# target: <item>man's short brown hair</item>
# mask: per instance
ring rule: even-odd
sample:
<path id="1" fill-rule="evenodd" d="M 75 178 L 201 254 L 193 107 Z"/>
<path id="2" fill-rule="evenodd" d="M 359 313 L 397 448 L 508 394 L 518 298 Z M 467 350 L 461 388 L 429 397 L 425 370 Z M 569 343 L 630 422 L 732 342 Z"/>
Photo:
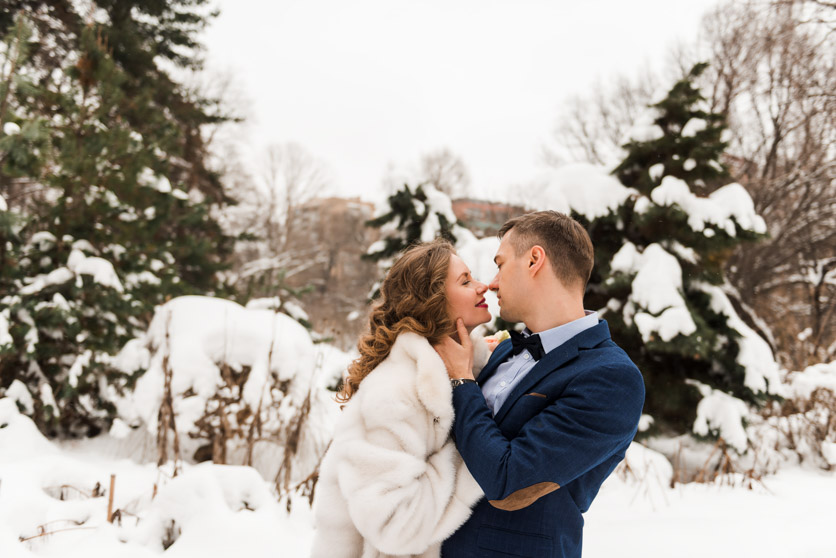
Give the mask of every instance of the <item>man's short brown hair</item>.
<path id="1" fill-rule="evenodd" d="M 523 215 L 509 220 L 500 229 L 497 235 L 501 238 L 510 231 L 515 231 L 510 241 L 517 257 L 537 244 L 543 248 L 555 274 L 566 287 L 578 286 L 584 292 L 594 264 L 594 251 L 590 237 L 582 225 L 567 215 L 554 211 L 540 211 Z"/>

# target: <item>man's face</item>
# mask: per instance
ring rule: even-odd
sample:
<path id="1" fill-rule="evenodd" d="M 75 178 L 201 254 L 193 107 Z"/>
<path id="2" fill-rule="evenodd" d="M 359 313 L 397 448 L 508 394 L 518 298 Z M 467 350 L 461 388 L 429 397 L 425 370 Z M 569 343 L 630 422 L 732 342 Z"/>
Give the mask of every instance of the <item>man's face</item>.
<path id="1" fill-rule="evenodd" d="M 494 260 L 498 268 L 498 272 L 489 285 L 489 289 L 496 292 L 500 308 L 500 315 L 504 320 L 514 322 L 524 321 L 524 303 L 528 286 L 529 276 L 527 272 L 528 266 L 528 258 L 525 252 L 517 256 L 511 242 L 513 230 L 504 235 Z"/>

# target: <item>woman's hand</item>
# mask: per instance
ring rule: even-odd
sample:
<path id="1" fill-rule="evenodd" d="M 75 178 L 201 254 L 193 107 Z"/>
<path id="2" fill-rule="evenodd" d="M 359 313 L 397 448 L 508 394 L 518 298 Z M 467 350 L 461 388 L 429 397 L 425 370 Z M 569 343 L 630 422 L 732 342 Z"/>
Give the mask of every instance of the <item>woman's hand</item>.
<path id="1" fill-rule="evenodd" d="M 463 321 L 460 317 L 456 322 L 458 335 L 460 342 L 458 342 L 451 337 L 446 337 L 434 347 L 434 348 L 444 362 L 448 375 L 452 379 L 474 379 L 472 370 L 473 364 L 473 347 L 469 336 Z"/>

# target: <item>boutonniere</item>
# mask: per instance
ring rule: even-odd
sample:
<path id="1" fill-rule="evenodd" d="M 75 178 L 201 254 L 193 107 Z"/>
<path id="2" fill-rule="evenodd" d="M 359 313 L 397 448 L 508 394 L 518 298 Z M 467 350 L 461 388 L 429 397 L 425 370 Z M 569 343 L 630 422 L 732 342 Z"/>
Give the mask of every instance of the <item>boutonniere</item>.
<path id="1" fill-rule="evenodd" d="M 501 330 L 490 336 L 498 343 L 500 343 L 505 340 L 510 338 L 510 333 L 506 330 Z"/>
<path id="2" fill-rule="evenodd" d="M 511 338 L 507 330 L 501 330 L 490 336 L 485 337 L 485 341 L 488 346 L 490 351 L 492 352 L 496 347 L 500 343 L 506 339 Z"/>

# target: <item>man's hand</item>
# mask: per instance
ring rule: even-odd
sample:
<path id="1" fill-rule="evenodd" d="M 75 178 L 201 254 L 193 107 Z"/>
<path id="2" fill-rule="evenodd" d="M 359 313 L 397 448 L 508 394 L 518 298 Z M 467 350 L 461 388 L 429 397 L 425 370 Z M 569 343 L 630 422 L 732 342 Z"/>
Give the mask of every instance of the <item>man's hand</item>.
<path id="1" fill-rule="evenodd" d="M 458 342 L 451 337 L 447 337 L 433 347 L 444 362 L 448 375 L 452 379 L 474 379 L 472 370 L 473 364 L 473 347 L 469 336 L 462 319 L 460 317 L 456 322 L 458 336 L 460 341 Z"/>

